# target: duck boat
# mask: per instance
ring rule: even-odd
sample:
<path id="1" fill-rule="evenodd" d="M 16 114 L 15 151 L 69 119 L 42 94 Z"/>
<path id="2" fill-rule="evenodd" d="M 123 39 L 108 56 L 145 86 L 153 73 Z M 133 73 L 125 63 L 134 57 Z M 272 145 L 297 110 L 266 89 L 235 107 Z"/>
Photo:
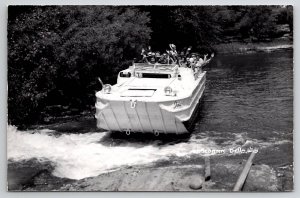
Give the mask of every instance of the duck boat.
<path id="1" fill-rule="evenodd" d="M 190 132 L 192 126 L 196 116 L 199 104 L 205 90 L 206 74 L 201 68 L 210 61 L 206 61 L 201 67 L 193 68 L 186 67 L 175 64 L 164 64 L 134 63 L 128 68 L 119 72 L 116 85 L 103 84 L 101 91 L 96 92 L 97 101 L 95 105 L 96 111 L 97 127 L 106 130 L 116 132 L 114 131 L 124 132 L 128 135 L 133 132 L 142 133 L 152 133 L 156 136 L 163 133 L 168 134 L 181 134 Z"/>

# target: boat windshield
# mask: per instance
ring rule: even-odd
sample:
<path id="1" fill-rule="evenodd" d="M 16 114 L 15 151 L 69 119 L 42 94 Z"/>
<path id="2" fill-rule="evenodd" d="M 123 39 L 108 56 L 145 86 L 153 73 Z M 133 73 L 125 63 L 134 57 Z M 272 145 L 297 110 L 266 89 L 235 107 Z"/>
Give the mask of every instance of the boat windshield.
<path id="1" fill-rule="evenodd" d="M 133 68 L 137 71 L 151 71 L 156 70 L 154 71 L 169 72 L 174 72 L 178 66 L 177 64 L 156 64 L 140 63 L 135 63 L 133 66 Z"/>

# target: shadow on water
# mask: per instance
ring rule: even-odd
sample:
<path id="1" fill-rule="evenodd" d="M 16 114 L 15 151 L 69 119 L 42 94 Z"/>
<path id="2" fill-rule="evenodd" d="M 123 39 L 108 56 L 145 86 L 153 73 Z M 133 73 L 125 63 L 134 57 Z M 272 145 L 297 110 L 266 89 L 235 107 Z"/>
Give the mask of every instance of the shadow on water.
<path id="1" fill-rule="evenodd" d="M 177 134 L 159 134 L 159 136 L 155 136 L 154 134 L 148 133 L 132 133 L 128 135 L 127 136 L 125 132 L 109 132 L 98 142 L 106 146 L 118 146 L 132 144 L 144 146 L 147 145 L 154 145 L 158 146 L 171 145 L 178 144 L 176 143 L 188 142 L 190 138 L 191 134 L 190 133 L 175 135 Z"/>
<path id="2" fill-rule="evenodd" d="M 52 130 L 54 130 L 59 133 L 83 133 L 94 132 L 98 132 L 102 131 L 100 130 L 96 127 L 96 120 L 93 115 L 91 115 L 87 117 L 82 117 L 81 119 L 77 119 L 63 122 L 60 122 L 43 126 L 40 128 L 46 128 Z"/>

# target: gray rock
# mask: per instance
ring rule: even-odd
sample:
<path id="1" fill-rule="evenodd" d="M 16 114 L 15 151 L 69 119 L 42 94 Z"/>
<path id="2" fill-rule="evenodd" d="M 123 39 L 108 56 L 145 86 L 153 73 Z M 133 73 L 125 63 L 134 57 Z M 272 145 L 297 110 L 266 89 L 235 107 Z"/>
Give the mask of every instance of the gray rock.
<path id="1" fill-rule="evenodd" d="M 277 180 L 276 173 L 270 166 L 266 165 L 261 165 L 257 166 L 252 166 L 245 183 L 244 186 L 243 191 L 254 191 L 258 192 L 269 191 L 278 191 L 277 184 Z"/>
<path id="2" fill-rule="evenodd" d="M 189 187 L 194 190 L 198 190 L 202 188 L 203 182 L 204 182 L 203 177 L 202 177 L 199 175 L 194 175 L 193 177 L 192 175 L 190 182 Z"/>

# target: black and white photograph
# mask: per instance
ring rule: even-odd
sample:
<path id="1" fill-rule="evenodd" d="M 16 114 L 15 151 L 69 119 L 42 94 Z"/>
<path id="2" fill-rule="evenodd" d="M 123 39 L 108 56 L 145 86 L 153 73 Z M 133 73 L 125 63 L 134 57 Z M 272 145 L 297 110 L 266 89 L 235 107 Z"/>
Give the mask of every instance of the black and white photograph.
<path id="1" fill-rule="evenodd" d="M 8 5 L 7 11 L 7 191 L 60 191 L 97 191 L 115 191 L 212 192 L 288 192 L 294 190 L 293 109 L 294 54 L 293 43 L 293 5 Z"/>

